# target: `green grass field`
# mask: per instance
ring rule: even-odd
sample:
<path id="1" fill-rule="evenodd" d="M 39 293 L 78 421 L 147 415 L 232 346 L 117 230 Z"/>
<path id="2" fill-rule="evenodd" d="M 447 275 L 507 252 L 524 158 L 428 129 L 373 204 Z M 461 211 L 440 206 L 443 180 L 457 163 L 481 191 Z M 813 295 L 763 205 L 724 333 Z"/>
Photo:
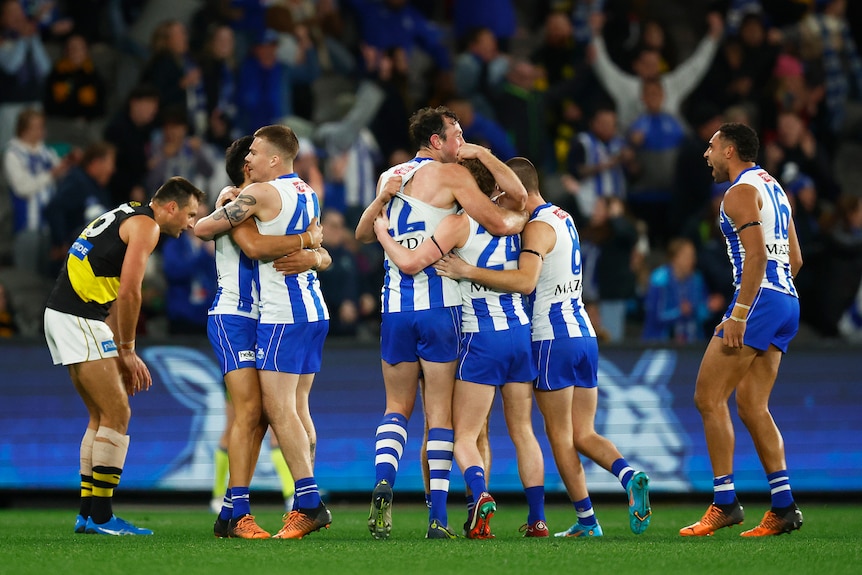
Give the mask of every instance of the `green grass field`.
<path id="1" fill-rule="evenodd" d="M 155 531 L 153 537 L 115 537 L 72 534 L 75 509 L 0 509 L 0 575 L 49 574 L 147 575 L 163 573 L 253 575 L 273 573 L 303 575 L 326 574 L 442 574 L 460 573 L 502 575 L 511 573 L 550 574 L 713 574 L 856 574 L 862 572 L 862 505 L 804 504 L 805 526 L 790 535 L 752 540 L 739 537 L 740 527 L 725 529 L 708 538 L 680 538 L 677 529 L 699 518 L 706 506 L 655 503 L 652 523 L 647 533 L 637 537 L 629 531 L 626 507 L 601 503 L 595 507 L 606 536 L 599 539 L 523 539 L 518 531 L 526 515 L 525 506 L 501 503 L 491 525 L 497 539 L 489 541 L 428 541 L 423 538 L 427 511 L 418 505 L 395 505 L 393 536 L 387 541 L 372 541 L 366 529 L 367 508 L 356 505 L 332 505 L 333 527 L 299 541 L 214 539 L 211 534 L 213 516 L 203 510 L 165 506 L 117 505 L 118 515 Z M 575 519 L 571 506 L 549 505 L 547 519 L 551 531 L 566 529 Z M 255 508 L 258 524 L 274 533 L 280 526 L 280 511 L 271 505 Z M 748 504 L 746 529 L 757 524 L 767 507 Z M 460 507 L 450 503 L 450 522 L 454 527 L 464 521 Z"/>

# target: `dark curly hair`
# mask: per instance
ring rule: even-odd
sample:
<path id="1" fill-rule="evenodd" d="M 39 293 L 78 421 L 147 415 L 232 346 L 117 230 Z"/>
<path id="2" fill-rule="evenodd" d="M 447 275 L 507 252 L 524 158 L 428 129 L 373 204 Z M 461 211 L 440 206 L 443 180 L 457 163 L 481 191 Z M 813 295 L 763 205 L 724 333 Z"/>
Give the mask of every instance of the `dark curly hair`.
<path id="1" fill-rule="evenodd" d="M 755 131 L 750 127 L 741 123 L 723 123 L 719 129 L 722 139 L 730 143 L 735 147 L 739 159 L 744 162 L 755 162 L 757 157 L 759 146 L 759 140 Z"/>

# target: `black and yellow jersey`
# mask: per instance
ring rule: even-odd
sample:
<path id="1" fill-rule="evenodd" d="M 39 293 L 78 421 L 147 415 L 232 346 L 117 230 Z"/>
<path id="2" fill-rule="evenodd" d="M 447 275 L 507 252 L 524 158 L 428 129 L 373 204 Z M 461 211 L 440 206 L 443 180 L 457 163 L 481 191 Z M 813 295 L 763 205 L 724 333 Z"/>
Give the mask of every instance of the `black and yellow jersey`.
<path id="1" fill-rule="evenodd" d="M 48 299 L 47 307 L 65 313 L 91 319 L 104 320 L 108 315 L 112 302 L 117 298 L 121 271 L 127 247 L 120 237 L 119 230 L 123 221 L 133 216 L 144 215 L 154 219 L 153 209 L 131 201 L 101 215 L 86 227 L 72 244 L 56 283 Z"/>

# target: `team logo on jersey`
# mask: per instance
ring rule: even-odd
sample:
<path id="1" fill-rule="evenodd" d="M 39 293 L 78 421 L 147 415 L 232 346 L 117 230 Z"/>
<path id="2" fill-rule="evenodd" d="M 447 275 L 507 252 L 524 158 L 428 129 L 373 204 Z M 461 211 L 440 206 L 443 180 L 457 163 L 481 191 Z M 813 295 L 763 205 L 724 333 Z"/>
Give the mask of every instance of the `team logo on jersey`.
<path id="1" fill-rule="evenodd" d="M 244 350 L 238 352 L 238 362 L 251 362 L 255 361 L 255 352 L 252 350 Z"/>
<path id="2" fill-rule="evenodd" d="M 100 344 L 102 348 L 103 352 L 108 353 L 113 352 L 117 350 L 116 343 L 112 340 L 106 340 L 101 342 Z"/>

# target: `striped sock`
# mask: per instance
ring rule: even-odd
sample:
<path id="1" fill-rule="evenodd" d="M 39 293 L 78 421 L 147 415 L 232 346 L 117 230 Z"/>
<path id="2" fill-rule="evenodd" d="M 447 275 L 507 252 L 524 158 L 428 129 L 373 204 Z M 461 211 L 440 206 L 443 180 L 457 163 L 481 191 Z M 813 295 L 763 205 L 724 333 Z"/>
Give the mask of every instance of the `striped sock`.
<path id="1" fill-rule="evenodd" d="M 229 487 L 225 493 L 223 499 L 222 507 L 218 517 L 223 520 L 228 520 L 232 518 L 233 512 L 233 505 L 231 493 L 231 489 Z"/>
<path id="2" fill-rule="evenodd" d="M 453 459 L 454 433 L 452 429 L 440 428 L 433 428 L 428 431 L 427 455 L 430 474 L 431 508 L 430 517 L 439 521 L 441 525 L 448 526 L 448 517 L 446 507 Z"/>
<path id="3" fill-rule="evenodd" d="M 314 476 L 296 480 L 295 485 L 295 509 L 314 509 L 320 506 L 321 500 L 318 486 Z"/>
<path id="4" fill-rule="evenodd" d="M 539 520 L 545 520 L 544 503 L 544 497 L 545 495 L 544 486 L 540 485 L 540 486 L 529 487 L 524 490 L 528 504 L 529 509 L 527 522 L 531 525 Z"/>
<path id="5" fill-rule="evenodd" d="M 770 485 L 772 508 L 783 508 L 791 506 L 795 501 L 792 494 L 787 470 L 781 470 L 776 472 L 766 475 Z"/>
<path id="6" fill-rule="evenodd" d="M 597 525 L 597 522 L 590 498 L 586 498 L 573 503 L 578 519 L 578 521 L 581 525 L 589 527 Z"/>
<path id="7" fill-rule="evenodd" d="M 611 471 L 618 479 L 624 489 L 627 489 L 630 480 L 634 473 L 634 469 L 630 466 L 624 458 L 620 458 L 613 462 Z"/>
<path id="8" fill-rule="evenodd" d="M 391 487 L 394 487 L 397 472 L 407 439 L 407 419 L 404 415 L 397 413 L 391 413 L 384 416 L 376 431 L 375 484 L 385 479 Z"/>
<path id="9" fill-rule="evenodd" d="M 249 513 L 250 515 L 250 490 L 248 486 L 235 486 L 230 489 L 230 494 L 232 505 L 232 517 L 238 519 Z"/>
<path id="10" fill-rule="evenodd" d="M 714 504 L 719 505 L 728 505 L 733 504 L 736 499 L 733 474 L 727 474 L 729 475 L 719 476 L 714 478 Z"/>

